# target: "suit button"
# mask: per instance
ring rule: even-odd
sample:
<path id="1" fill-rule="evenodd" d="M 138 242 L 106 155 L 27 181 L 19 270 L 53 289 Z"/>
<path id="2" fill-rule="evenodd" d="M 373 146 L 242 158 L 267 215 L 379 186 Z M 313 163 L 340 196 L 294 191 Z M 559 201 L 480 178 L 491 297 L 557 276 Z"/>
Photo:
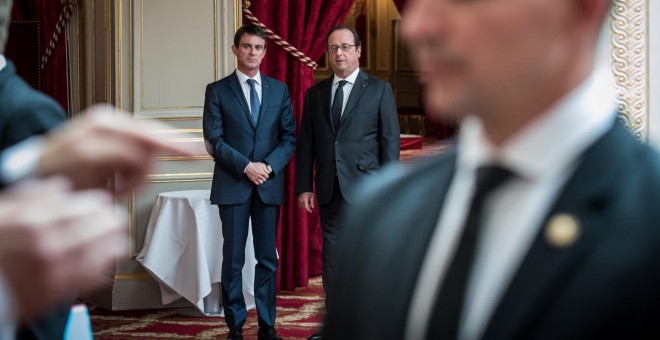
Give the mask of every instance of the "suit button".
<path id="1" fill-rule="evenodd" d="M 339 141 L 335 141 L 335 143 L 333 144 L 338 145 L 339 143 Z"/>

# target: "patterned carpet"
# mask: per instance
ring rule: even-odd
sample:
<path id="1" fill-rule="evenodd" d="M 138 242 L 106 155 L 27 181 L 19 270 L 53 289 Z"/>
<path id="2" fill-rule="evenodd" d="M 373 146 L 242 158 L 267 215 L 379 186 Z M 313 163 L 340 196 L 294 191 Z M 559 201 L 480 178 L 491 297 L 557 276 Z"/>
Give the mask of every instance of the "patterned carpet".
<path id="1" fill-rule="evenodd" d="M 222 317 L 193 317 L 181 315 L 177 309 L 142 310 L 122 311 L 111 311 L 89 305 L 93 333 L 95 340 L 144 339 L 225 339 L 228 329 Z M 324 304 L 324 296 L 321 277 L 310 279 L 308 287 L 300 288 L 293 291 L 287 291 L 279 292 L 277 296 L 277 310 L 276 329 L 286 339 L 305 339 L 319 328 L 322 323 Z M 256 339 L 258 328 L 256 310 L 250 310 L 243 330 L 245 339 Z"/>

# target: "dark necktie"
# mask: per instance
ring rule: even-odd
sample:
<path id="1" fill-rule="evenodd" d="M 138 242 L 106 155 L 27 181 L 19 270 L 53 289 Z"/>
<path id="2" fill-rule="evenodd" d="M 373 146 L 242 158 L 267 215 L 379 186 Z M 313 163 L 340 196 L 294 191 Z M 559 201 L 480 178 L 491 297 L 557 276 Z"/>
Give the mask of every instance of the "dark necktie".
<path id="1" fill-rule="evenodd" d="M 342 112 L 344 92 L 342 88 L 348 81 L 342 80 L 338 82 L 337 90 L 336 89 L 331 109 L 332 119 L 335 131 L 338 131 L 340 124 L 341 114 Z"/>
<path id="2" fill-rule="evenodd" d="M 467 285 L 469 281 L 469 277 L 474 260 L 478 239 L 483 202 L 494 189 L 511 177 L 512 172 L 497 166 L 484 166 L 477 170 L 476 186 L 466 221 L 457 250 L 450 264 L 434 306 L 427 331 L 426 339 L 456 339 L 458 335 L 458 328 L 464 302 Z"/>
<path id="3" fill-rule="evenodd" d="M 249 84 L 250 88 L 250 103 L 252 118 L 255 125 L 257 124 L 259 116 L 260 108 L 260 103 L 258 95 L 256 89 L 256 81 L 253 79 L 248 79 L 247 82 Z"/>

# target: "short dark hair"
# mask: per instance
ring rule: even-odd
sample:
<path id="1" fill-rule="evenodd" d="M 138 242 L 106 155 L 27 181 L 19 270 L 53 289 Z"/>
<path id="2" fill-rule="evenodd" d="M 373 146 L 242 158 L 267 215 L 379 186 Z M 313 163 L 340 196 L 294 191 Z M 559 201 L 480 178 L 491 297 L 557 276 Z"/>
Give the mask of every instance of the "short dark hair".
<path id="1" fill-rule="evenodd" d="M 263 30 L 258 26 L 254 24 L 247 24 L 240 27 L 236 32 L 234 38 L 234 46 L 239 47 L 241 37 L 245 34 L 261 37 L 264 41 L 264 49 L 266 46 L 267 40 L 267 36 L 264 30 Z"/>
<path id="2" fill-rule="evenodd" d="M 361 46 L 361 41 L 359 35 L 355 29 L 351 27 L 343 25 L 339 25 L 332 28 L 331 28 L 326 37 L 326 45 L 328 42 L 328 40 L 331 34 L 339 30 L 348 30 L 353 34 L 354 40 L 354 44 L 356 47 Z"/>

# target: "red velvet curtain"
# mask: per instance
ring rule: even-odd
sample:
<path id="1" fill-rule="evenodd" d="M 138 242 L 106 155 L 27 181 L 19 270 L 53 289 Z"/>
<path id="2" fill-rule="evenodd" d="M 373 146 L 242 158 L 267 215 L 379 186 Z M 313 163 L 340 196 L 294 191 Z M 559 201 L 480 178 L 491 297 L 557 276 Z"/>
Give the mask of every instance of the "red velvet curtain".
<path id="1" fill-rule="evenodd" d="M 263 24 L 283 39 L 314 60 L 318 60 L 324 55 L 326 47 L 326 35 L 333 26 L 343 23 L 355 0 L 254 0 L 249 9 Z M 321 275 L 321 234 L 318 213 L 309 214 L 298 207 L 294 191 L 295 169 L 295 155 L 288 167 L 286 191 L 287 201 L 282 211 L 278 233 L 278 250 L 280 257 L 280 266 L 278 272 L 278 289 L 291 290 L 299 286 L 306 286 L 309 277 Z M 305 91 L 314 84 L 313 70 L 286 52 L 272 41 L 268 41 L 267 52 L 260 70 L 265 74 L 287 83 L 290 93 L 295 116 L 299 128 L 301 119 L 303 102 Z M 244 18 L 245 23 L 250 22 Z"/>
<path id="2" fill-rule="evenodd" d="M 15 0 L 13 4 L 12 15 L 12 21 L 38 21 L 40 25 L 40 51 L 43 56 L 52 38 L 59 17 L 64 7 L 60 1 L 50 0 Z M 63 29 L 59 38 L 44 70 L 38 70 L 35 72 L 40 72 L 41 79 L 42 91 L 56 100 L 63 107 L 65 111 L 68 111 L 67 69 L 66 56 L 66 41 L 65 32 Z M 27 44 L 37 42 L 24 42 Z M 10 40 L 11 38 L 11 26 L 10 28 Z"/>

